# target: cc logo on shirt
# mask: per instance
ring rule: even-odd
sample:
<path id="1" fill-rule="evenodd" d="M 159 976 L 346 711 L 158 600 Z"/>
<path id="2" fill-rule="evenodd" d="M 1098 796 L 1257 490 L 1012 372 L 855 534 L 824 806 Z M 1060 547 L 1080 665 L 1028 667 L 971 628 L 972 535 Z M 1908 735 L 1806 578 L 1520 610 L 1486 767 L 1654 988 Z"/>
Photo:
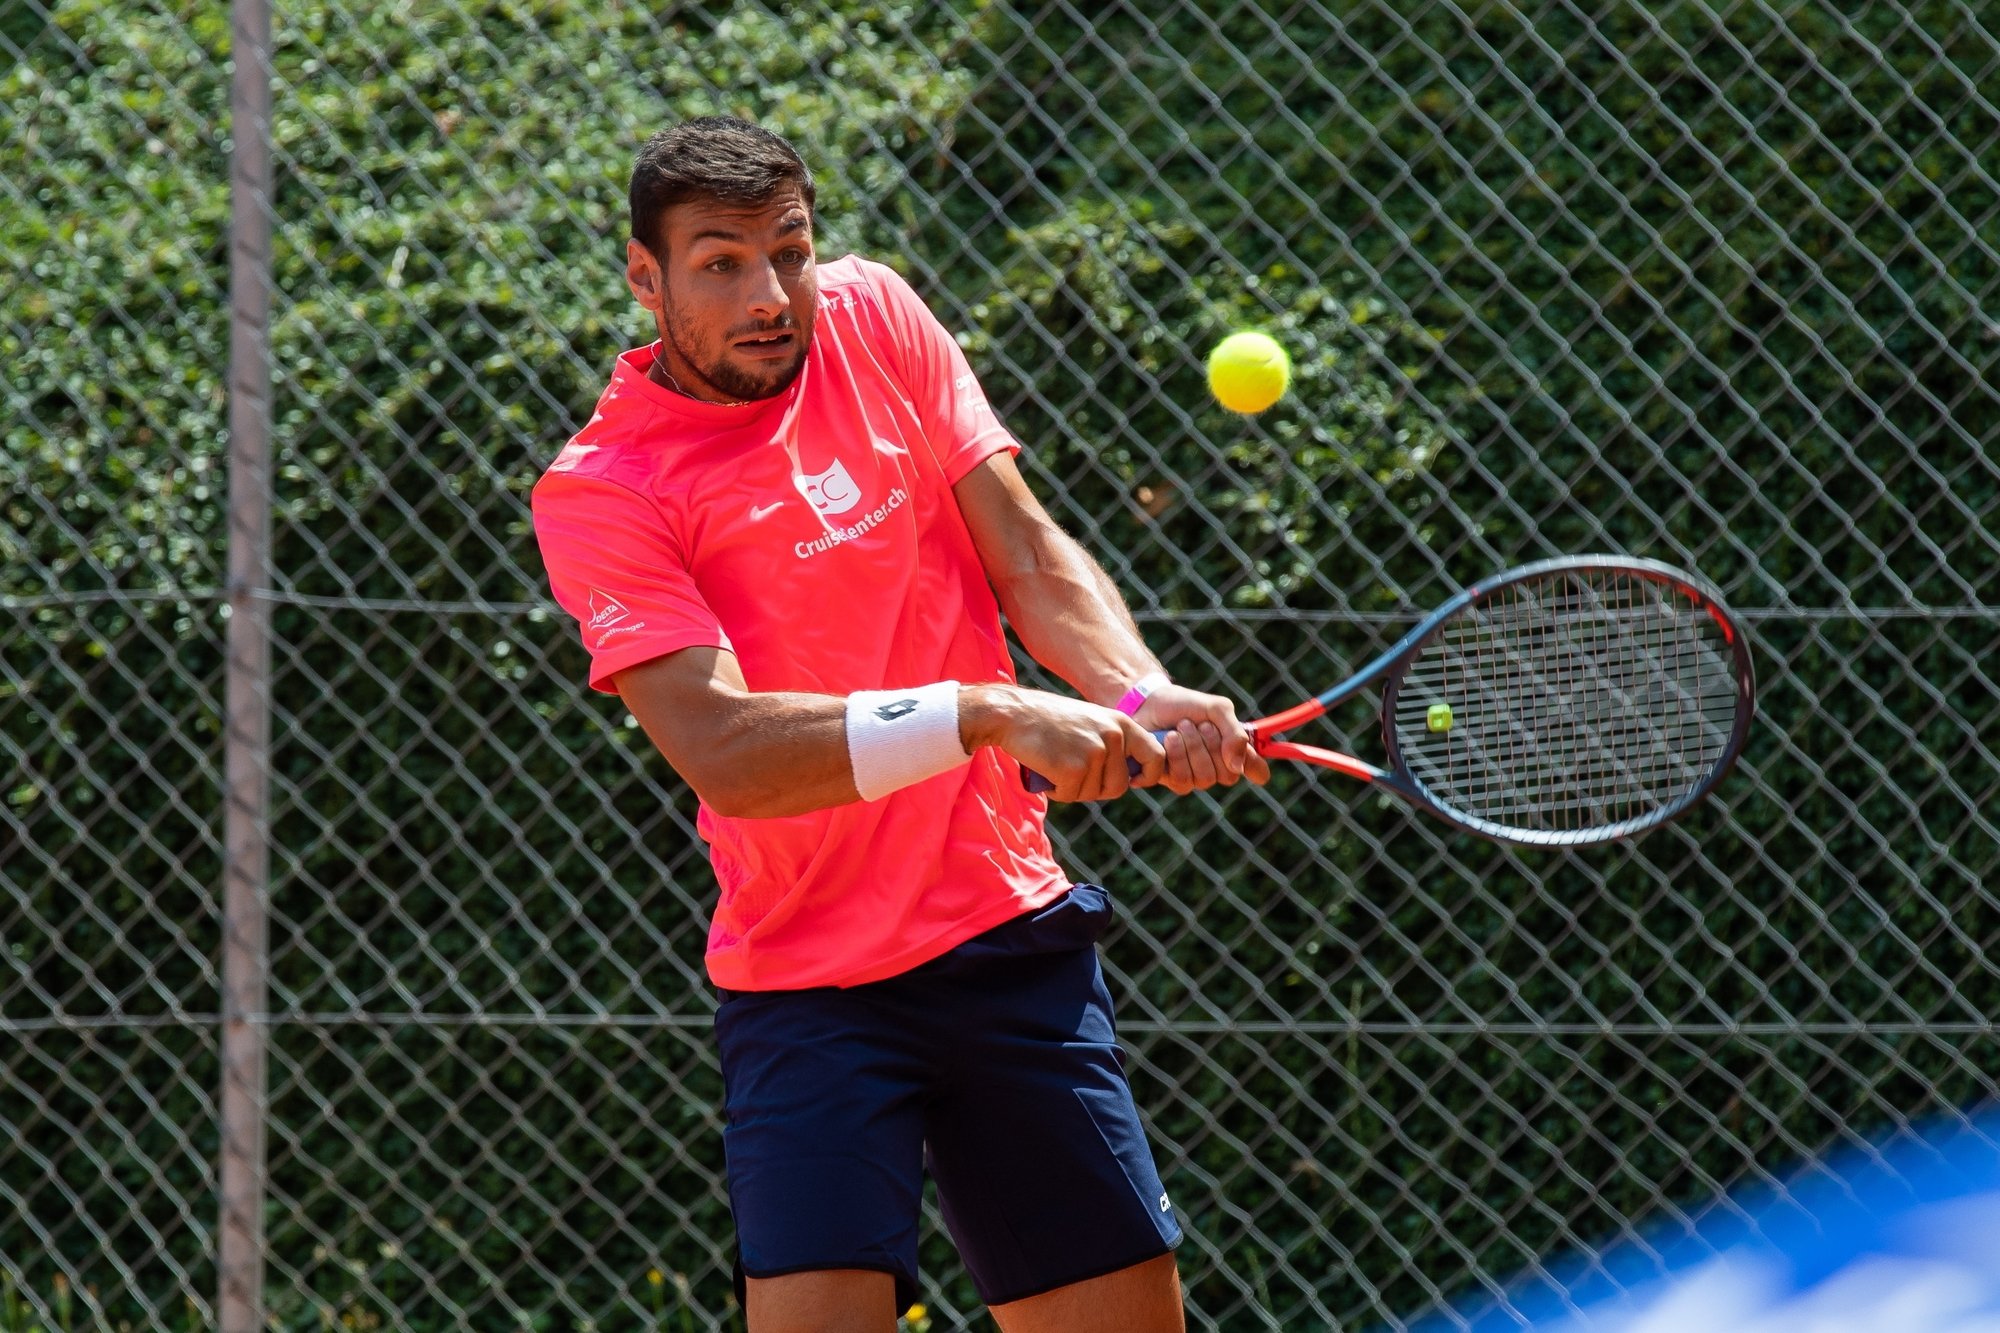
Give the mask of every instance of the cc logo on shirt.
<path id="1" fill-rule="evenodd" d="M 798 478 L 799 489 L 814 509 L 822 515 L 833 516 L 843 514 L 855 508 L 861 499 L 860 490 L 842 463 L 837 459 L 830 467 L 821 473 Z"/>

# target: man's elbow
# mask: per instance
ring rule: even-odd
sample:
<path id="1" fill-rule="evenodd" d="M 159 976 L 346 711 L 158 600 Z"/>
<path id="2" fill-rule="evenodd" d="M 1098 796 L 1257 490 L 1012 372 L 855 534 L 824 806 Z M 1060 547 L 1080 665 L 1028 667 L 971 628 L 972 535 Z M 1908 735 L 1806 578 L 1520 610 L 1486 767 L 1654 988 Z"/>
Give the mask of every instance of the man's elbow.
<path id="1" fill-rule="evenodd" d="M 676 766 L 682 777 L 704 805 L 715 815 L 735 819 L 768 818 L 773 812 L 773 793 L 770 784 L 756 780 L 752 765 L 739 760 L 733 753 L 732 737 L 725 734 L 708 737 L 694 749 L 699 757 L 696 762 Z"/>
<path id="2" fill-rule="evenodd" d="M 771 793 L 738 783 L 724 783 L 699 785 L 691 783 L 702 803 L 716 816 L 732 819 L 758 819 L 771 818 L 789 812 L 779 809 Z"/>
<path id="3" fill-rule="evenodd" d="M 682 776 L 711 813 L 723 818 L 752 820 L 784 817 L 805 813 L 819 806 L 801 800 L 802 794 L 793 784 L 773 780 L 768 770 L 768 755 L 762 772 L 755 756 L 735 757 L 728 742 L 719 741 L 704 751 L 701 763 L 689 766 L 701 771 L 683 771 Z"/>
<path id="4" fill-rule="evenodd" d="M 688 697 L 636 699 L 627 693 L 626 702 L 670 767 L 711 813 L 730 818 L 763 818 L 770 793 L 767 784 L 756 781 L 755 773 L 756 720 L 745 706 L 749 696 L 741 691 L 722 691 L 695 698 Z"/>
<path id="5" fill-rule="evenodd" d="M 859 798 L 855 797 L 808 800 L 795 791 L 747 788 L 736 786 L 710 794 L 697 789 L 697 794 L 713 814 L 725 818 L 747 820 L 782 818 L 805 814 Z"/>

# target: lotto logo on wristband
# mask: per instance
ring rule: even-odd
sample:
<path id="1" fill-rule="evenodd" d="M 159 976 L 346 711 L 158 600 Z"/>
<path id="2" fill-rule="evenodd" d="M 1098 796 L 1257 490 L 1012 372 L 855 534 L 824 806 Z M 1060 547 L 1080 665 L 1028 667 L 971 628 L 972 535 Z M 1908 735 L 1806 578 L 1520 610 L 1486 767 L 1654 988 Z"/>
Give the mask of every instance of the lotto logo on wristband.
<path id="1" fill-rule="evenodd" d="M 962 742 L 958 728 L 957 681 L 946 681 L 920 686 L 908 686 L 890 691 L 858 691 L 847 696 L 846 737 L 856 791 L 863 800 L 873 800 L 965 764 L 970 757 Z"/>

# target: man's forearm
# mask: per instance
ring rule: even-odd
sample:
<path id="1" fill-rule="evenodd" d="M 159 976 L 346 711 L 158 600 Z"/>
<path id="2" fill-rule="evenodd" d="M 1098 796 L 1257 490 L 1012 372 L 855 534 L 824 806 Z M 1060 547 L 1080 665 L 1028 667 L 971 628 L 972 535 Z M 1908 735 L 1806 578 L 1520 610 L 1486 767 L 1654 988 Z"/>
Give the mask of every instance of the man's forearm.
<path id="1" fill-rule="evenodd" d="M 1160 671 L 1116 586 L 1087 552 L 1053 522 L 1028 488 L 1009 454 L 1000 452 L 966 474 L 953 489 L 989 580 L 1014 632 L 1031 656 L 1068 682 L 1102 714 L 1111 711 L 1137 682 Z M 1156 685 L 1127 722 L 1164 751 L 1163 783 L 1178 793 L 1249 777 L 1261 783 L 1269 772 L 1229 699 L 1176 685 Z"/>
<path id="2" fill-rule="evenodd" d="M 1030 655 L 1092 701 L 1106 706 L 1115 705 L 1134 681 L 1161 669 L 1157 658 L 1148 650 L 1116 585 L 1080 544 L 1050 525 L 1017 565 L 995 580 L 996 593 L 1010 624 Z"/>
<path id="3" fill-rule="evenodd" d="M 853 727 L 872 728 L 872 718 L 852 712 L 858 703 L 868 707 L 918 691 L 882 691 L 846 697 L 737 691 L 703 700 L 699 709 L 663 707 L 667 698 L 629 671 L 618 678 L 622 695 L 661 752 L 715 814 L 736 818 L 782 818 L 853 803 L 887 791 L 865 792 L 856 765 L 869 770 L 878 787 L 892 787 L 956 766 L 954 754 L 941 754 L 897 776 L 913 762 L 899 739 L 887 737 L 892 752 L 871 757 L 857 746 Z M 960 685 L 954 692 L 956 748 L 966 754 L 991 745 L 1064 780 L 1060 799 L 1099 799 L 1121 793 L 1127 785 L 1127 755 L 1149 766 L 1149 741 L 1125 718 L 1066 698 L 999 683 Z M 891 719 L 901 724 L 908 716 L 899 710 Z"/>
<path id="4" fill-rule="evenodd" d="M 698 720 L 646 702 L 622 687 L 628 706 L 665 757 L 716 814 L 737 818 L 775 818 L 801 814 L 859 801 L 846 744 L 846 701 L 840 697 L 798 693 L 744 693 L 720 702 L 711 701 Z"/>

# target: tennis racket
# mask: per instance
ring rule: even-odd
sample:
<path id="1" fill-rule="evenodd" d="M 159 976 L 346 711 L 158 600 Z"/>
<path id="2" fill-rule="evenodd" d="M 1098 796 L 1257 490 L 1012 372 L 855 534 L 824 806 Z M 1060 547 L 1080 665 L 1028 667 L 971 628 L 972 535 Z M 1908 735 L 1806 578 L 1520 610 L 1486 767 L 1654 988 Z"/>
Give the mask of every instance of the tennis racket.
<path id="1" fill-rule="evenodd" d="M 1454 827 L 1504 842 L 1543 846 L 1580 846 L 1634 836 L 1674 819 L 1708 794 L 1731 768 L 1745 743 L 1753 712 L 1754 674 L 1746 636 L 1713 589 L 1690 574 L 1655 561 L 1594 556 L 1540 561 L 1499 574 L 1455 595 L 1354 676 L 1301 704 L 1247 724 L 1259 754 L 1328 767 L 1386 790 Z M 1279 737 L 1372 686 L 1379 686 L 1386 766 Z M 1023 773 L 1030 791 L 1053 789 L 1039 774 Z"/>

